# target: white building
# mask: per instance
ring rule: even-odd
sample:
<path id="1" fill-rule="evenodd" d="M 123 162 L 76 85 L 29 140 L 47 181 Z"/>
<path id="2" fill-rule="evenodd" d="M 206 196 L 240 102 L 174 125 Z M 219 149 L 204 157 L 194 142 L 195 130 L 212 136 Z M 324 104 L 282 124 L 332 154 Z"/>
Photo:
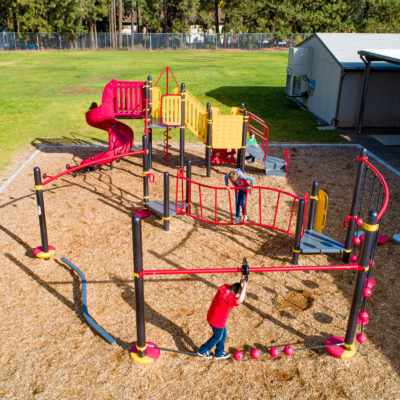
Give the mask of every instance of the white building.
<path id="1" fill-rule="evenodd" d="M 365 64 L 360 57 L 359 51 L 372 49 L 376 52 L 383 50 L 397 54 L 400 49 L 400 34 L 328 33 L 318 33 L 311 36 L 290 50 L 287 71 L 286 95 L 295 99 L 320 119 L 333 126 L 344 127 L 357 127 L 363 89 Z M 370 65 L 369 79 L 367 83 L 367 93 L 363 123 L 363 127 L 374 127 L 385 128 L 400 127 L 400 66 L 386 62 L 372 61 Z"/>

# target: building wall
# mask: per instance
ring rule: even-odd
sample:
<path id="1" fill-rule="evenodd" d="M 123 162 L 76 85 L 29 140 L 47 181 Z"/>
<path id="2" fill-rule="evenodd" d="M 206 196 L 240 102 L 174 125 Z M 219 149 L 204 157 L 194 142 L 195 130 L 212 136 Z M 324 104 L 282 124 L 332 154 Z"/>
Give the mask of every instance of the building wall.
<path id="1" fill-rule="evenodd" d="M 341 75 L 341 67 L 320 41 L 317 37 L 313 37 L 302 46 L 312 48 L 312 54 L 311 73 L 309 77 L 315 81 L 315 89 L 310 91 L 311 95 L 305 99 L 304 97 L 297 99 L 302 103 L 314 114 L 328 123 L 333 123 L 336 113 L 337 100 Z"/>
<path id="2" fill-rule="evenodd" d="M 364 116 L 363 127 L 400 127 L 400 71 L 375 71 L 371 70 L 367 92 L 367 98 Z M 356 127 L 358 123 L 358 118 L 362 94 L 363 76 L 364 71 L 350 71 L 344 76 L 338 118 L 338 125 L 341 127 Z"/>

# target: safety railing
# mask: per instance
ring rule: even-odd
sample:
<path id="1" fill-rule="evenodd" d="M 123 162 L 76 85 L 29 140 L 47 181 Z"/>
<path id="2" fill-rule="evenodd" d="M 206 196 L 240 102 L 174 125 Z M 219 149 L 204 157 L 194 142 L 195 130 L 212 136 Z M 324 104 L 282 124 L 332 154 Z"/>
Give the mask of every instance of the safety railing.
<path id="1" fill-rule="evenodd" d="M 269 134 L 269 128 L 266 124 L 265 121 L 249 111 L 248 112 L 249 119 L 248 126 L 248 132 L 253 133 L 262 140 L 262 149 L 264 152 L 264 161 L 266 160 Z"/>
<path id="2" fill-rule="evenodd" d="M 145 92 L 144 86 L 145 82 L 121 81 L 113 80 L 114 100 L 114 107 L 115 113 L 117 118 L 142 118 L 143 115 Z"/>
<path id="3" fill-rule="evenodd" d="M 296 204 L 303 198 L 288 192 L 274 188 L 257 186 L 249 187 L 233 187 L 229 188 L 212 186 L 200 183 L 187 178 L 183 174 L 183 170 L 180 169 L 177 174 L 176 191 L 176 212 L 181 213 L 200 221 L 218 225 L 230 225 L 234 223 L 233 207 L 232 202 L 235 198 L 231 191 L 243 190 L 247 190 L 247 192 L 243 214 L 246 215 L 248 202 L 250 191 L 257 193 L 258 217 L 252 219 L 252 221 L 242 221 L 241 224 L 248 225 L 263 226 L 286 234 L 295 238 L 295 227 L 296 221 L 295 214 Z M 262 194 L 267 192 L 272 192 L 276 193 L 276 203 L 268 206 L 268 210 L 273 210 L 272 223 L 268 223 L 263 215 L 263 198 Z M 211 207 L 204 205 L 204 191 L 208 189 L 211 190 L 212 195 L 207 197 L 213 197 L 213 206 Z M 305 220 L 307 213 L 308 199 L 309 195 L 306 192 L 304 196 L 305 206 L 304 219 L 302 222 L 302 236 L 304 235 L 305 227 Z M 286 199 L 286 208 L 284 212 L 289 211 L 285 218 L 278 217 L 284 196 Z M 224 195 L 228 203 L 229 212 L 225 209 L 221 210 L 218 206 L 220 201 Z M 192 213 L 194 193 L 198 196 L 198 206 L 199 210 L 197 214 Z M 205 212 L 212 213 L 213 218 L 206 216 Z M 253 200 L 252 207 L 253 213 L 255 204 Z M 184 182 L 188 188 L 186 192 Z M 286 222 L 281 222 L 283 218 Z M 186 197 L 186 205 L 185 204 L 185 195 Z"/>
<path id="4" fill-rule="evenodd" d="M 206 142 L 207 128 L 206 120 L 207 112 L 206 108 L 187 90 L 185 92 L 185 116 L 186 126 L 204 143 Z"/>

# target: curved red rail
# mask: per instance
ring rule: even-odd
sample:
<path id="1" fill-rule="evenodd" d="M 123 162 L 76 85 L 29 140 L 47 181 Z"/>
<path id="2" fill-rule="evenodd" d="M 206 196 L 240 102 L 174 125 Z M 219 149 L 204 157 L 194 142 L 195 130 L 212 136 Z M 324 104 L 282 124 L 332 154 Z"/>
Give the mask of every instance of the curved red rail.
<path id="1" fill-rule="evenodd" d="M 94 160 L 83 165 L 79 165 L 68 169 L 54 176 L 50 176 L 45 174 L 45 181 L 42 182 L 42 187 L 57 179 L 65 175 L 72 175 L 72 173 L 81 169 L 84 168 L 90 167 L 94 165 L 99 165 L 100 160 Z M 121 154 L 116 155 L 108 158 L 101 159 L 101 165 L 103 164 L 110 163 L 115 160 L 121 158 L 128 156 L 135 155 L 143 154 L 148 150 L 140 150 L 138 151 Z"/>
<path id="2" fill-rule="evenodd" d="M 374 172 L 380 181 L 384 189 L 385 195 L 384 203 L 383 204 L 381 209 L 378 214 L 377 221 L 378 222 L 386 211 L 388 205 L 389 199 L 389 191 L 388 186 L 385 180 L 382 175 L 377 169 L 377 168 L 368 161 L 367 157 L 363 158 L 364 157 L 357 157 L 357 160 L 364 163 L 365 164 Z"/>

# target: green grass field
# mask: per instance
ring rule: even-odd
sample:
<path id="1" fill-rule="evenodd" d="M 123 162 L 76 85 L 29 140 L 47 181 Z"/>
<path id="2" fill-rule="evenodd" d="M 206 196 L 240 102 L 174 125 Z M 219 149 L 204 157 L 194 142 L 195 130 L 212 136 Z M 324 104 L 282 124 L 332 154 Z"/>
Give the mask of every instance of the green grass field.
<path id="1" fill-rule="evenodd" d="M 248 109 L 265 120 L 270 128 L 270 141 L 337 142 L 341 140 L 337 133 L 317 131 L 313 116 L 301 110 L 283 96 L 286 76 L 287 53 L 243 53 L 181 52 L 136 53 L 120 52 L 0 52 L 0 77 L 2 84 L 0 95 L 0 170 L 10 163 L 15 152 L 26 148 L 32 143 L 40 144 L 45 141 L 68 143 L 75 139 L 90 141 L 97 139 L 107 141 L 106 133 L 86 125 L 85 113 L 92 102 L 101 103 L 101 94 L 106 83 L 114 78 L 121 80 L 145 80 L 150 74 L 155 82 L 164 66 L 170 66 L 179 82 L 184 82 L 188 90 L 202 103 L 220 107 L 222 112 L 229 112 L 231 106 L 237 106 L 244 101 Z M 128 121 L 136 133 L 136 142 L 143 133 L 144 121 Z M 162 132 L 154 132 L 154 141 L 162 140 Z M 187 141 L 197 140 L 188 133 Z M 177 130 L 174 131 L 173 140 L 177 138 Z"/>

